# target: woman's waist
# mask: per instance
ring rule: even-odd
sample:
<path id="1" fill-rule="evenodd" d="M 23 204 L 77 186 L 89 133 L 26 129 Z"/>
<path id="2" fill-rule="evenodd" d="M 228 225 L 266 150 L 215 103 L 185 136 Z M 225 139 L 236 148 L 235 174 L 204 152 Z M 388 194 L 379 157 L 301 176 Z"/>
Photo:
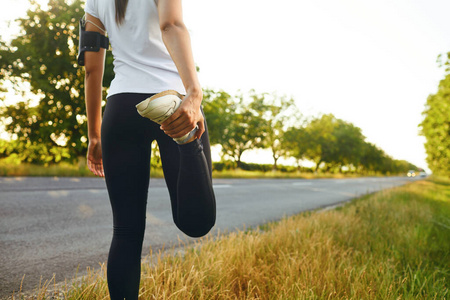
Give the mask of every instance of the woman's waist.
<path id="1" fill-rule="evenodd" d="M 109 96 L 114 94 L 125 93 L 158 93 L 162 91 L 171 89 L 177 91 L 182 94 L 185 94 L 185 90 L 180 77 L 179 77 L 178 73 L 169 72 L 166 74 L 149 74 L 136 72 L 129 74 L 116 74 L 111 83 L 108 94 Z"/>

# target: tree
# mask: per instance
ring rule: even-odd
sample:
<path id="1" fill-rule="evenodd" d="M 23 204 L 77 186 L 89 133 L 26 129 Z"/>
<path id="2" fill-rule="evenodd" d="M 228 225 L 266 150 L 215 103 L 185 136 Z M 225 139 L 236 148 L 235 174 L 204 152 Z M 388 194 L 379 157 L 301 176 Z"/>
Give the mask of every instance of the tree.
<path id="1" fill-rule="evenodd" d="M 334 134 L 335 127 L 337 126 L 337 120 L 332 114 L 323 115 L 319 118 L 315 118 L 310 121 L 304 129 L 304 135 L 305 152 L 304 157 L 316 163 L 315 171 L 317 172 L 322 163 L 328 164 L 334 162 L 333 155 L 337 152 L 336 147 L 337 147 L 336 138 Z"/>
<path id="2" fill-rule="evenodd" d="M 277 170 L 277 162 L 279 158 L 287 155 L 289 150 L 285 136 L 286 130 L 296 122 L 300 118 L 293 99 L 289 99 L 284 96 L 279 96 L 275 94 L 270 95 L 266 94 L 257 94 L 252 90 L 250 96 L 253 100 L 250 104 L 250 109 L 252 109 L 255 116 L 256 116 L 262 121 L 259 127 L 259 130 L 261 134 L 261 141 L 257 146 L 263 148 L 270 149 L 274 161 L 272 169 Z"/>
<path id="3" fill-rule="evenodd" d="M 334 148 L 337 152 L 333 154 L 333 161 L 339 166 L 342 171 L 342 166 L 351 166 L 355 167 L 359 164 L 361 159 L 364 141 L 365 138 L 362 134 L 361 129 L 348 122 L 342 120 L 338 120 L 337 125 L 334 129 L 333 135 L 335 136 L 336 143 L 336 147 Z"/>
<path id="4" fill-rule="evenodd" d="M 254 115 L 252 111 L 241 96 L 237 103 L 237 110 L 231 113 L 230 120 L 229 129 L 226 133 L 222 145 L 222 151 L 227 155 L 233 158 L 237 168 L 241 168 L 241 158 L 243 153 L 247 150 L 256 148 L 261 139 L 261 135 L 260 126 L 262 121 L 259 117 Z"/>
<path id="5" fill-rule="evenodd" d="M 214 91 L 206 88 L 203 92 L 203 108 L 207 121 L 209 136 L 211 145 L 218 144 L 223 144 L 226 140 L 233 115 L 236 110 L 236 104 L 228 93 L 222 91 Z"/>
<path id="6" fill-rule="evenodd" d="M 450 73 L 448 67 L 450 64 L 450 51 L 447 55 L 447 60 L 444 65 L 447 66 L 447 73 L 442 81 L 440 81 L 437 93 L 429 96 L 423 113 L 424 117 L 423 122 L 419 125 L 421 128 L 421 133 L 426 139 L 425 147 L 427 155 L 427 160 L 429 168 L 437 175 L 450 176 L 450 92 Z"/>
<path id="7" fill-rule="evenodd" d="M 334 169 L 339 169 L 340 172 L 345 165 L 355 171 L 359 164 L 363 155 L 364 137 L 362 134 L 361 129 L 348 122 L 338 119 L 331 114 L 327 114 L 313 119 L 304 127 L 299 129 L 292 129 L 288 135 L 291 140 L 295 137 L 303 144 L 298 146 L 291 144 L 289 147 L 294 150 L 297 159 L 306 158 L 316 163 L 316 172 L 324 163 L 327 170 Z"/>
<path id="8" fill-rule="evenodd" d="M 249 100 L 242 95 L 234 97 L 223 91 L 218 91 L 204 90 L 204 109 L 208 124 L 208 128 L 210 135 L 211 144 L 220 144 L 222 147 L 222 159 L 228 156 L 235 162 L 237 167 L 241 168 L 241 158 L 243 153 L 247 150 L 255 148 L 261 143 L 261 132 L 262 120 L 260 116 L 257 112 L 257 107 L 252 103 L 252 99 Z"/>
<path id="9" fill-rule="evenodd" d="M 382 167 L 381 162 L 384 156 L 385 156 L 384 152 L 373 144 L 371 143 L 365 142 L 362 147 L 362 153 L 359 164 L 360 166 L 361 171 L 370 172 L 380 172 L 382 171 Z"/>
<path id="10" fill-rule="evenodd" d="M 43 10 L 37 2 L 31 1 L 32 6 L 26 17 L 18 20 L 21 30 L 20 34 L 9 43 L 5 41 L 0 41 L 0 66 L 1 82 L 11 81 L 19 92 L 24 83 L 29 83 L 31 93 L 38 96 L 40 100 L 36 106 L 32 105 L 31 99 L 26 98 L 21 102 L 4 108 L 1 112 L 6 131 L 16 136 L 18 141 L 23 144 L 44 145 L 46 149 L 64 147 L 69 150 L 69 157 L 73 160 L 86 154 L 87 144 L 87 134 L 84 95 L 84 72 L 77 63 L 78 29 L 78 22 L 83 13 L 82 0 L 73 0 L 68 4 L 63 0 L 50 0 L 48 4 L 48 10 Z M 104 82 L 104 86 L 109 86 L 113 76 L 111 60 L 111 55 L 108 51 Z M 48 155 L 53 156 L 49 150 Z"/>
<path id="11" fill-rule="evenodd" d="M 304 127 L 297 127 L 293 126 L 288 128 L 284 134 L 283 143 L 287 151 L 287 155 L 296 159 L 297 163 L 297 166 L 300 172 L 301 164 L 301 160 L 305 159 L 306 147 L 306 132 Z"/>

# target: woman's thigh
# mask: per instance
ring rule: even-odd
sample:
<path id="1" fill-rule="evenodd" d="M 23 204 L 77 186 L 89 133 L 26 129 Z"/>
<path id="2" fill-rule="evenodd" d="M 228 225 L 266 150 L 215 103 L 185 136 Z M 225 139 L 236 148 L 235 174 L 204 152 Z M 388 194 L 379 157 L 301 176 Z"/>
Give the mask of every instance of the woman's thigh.
<path id="1" fill-rule="evenodd" d="M 127 228 L 139 230 L 144 226 L 146 205 L 149 183 L 151 151 L 151 143 L 155 138 L 155 134 L 159 129 L 159 125 L 141 116 L 137 113 L 135 105 L 149 96 L 145 94 L 120 94 L 109 97 L 105 110 L 102 123 L 102 152 L 106 183 L 113 211 L 115 229 L 119 231 Z"/>
<path id="2" fill-rule="evenodd" d="M 168 188 L 172 204 L 172 211 L 175 215 L 176 207 L 177 192 L 178 186 L 178 181 L 180 169 L 180 154 L 178 144 L 175 142 L 161 131 L 157 136 L 157 140 L 159 148 L 166 184 Z M 201 138 L 203 146 L 203 150 L 208 166 L 208 171 L 212 176 L 212 167 L 211 154 L 208 130 L 207 128 L 206 117 L 205 120 L 205 131 Z"/>

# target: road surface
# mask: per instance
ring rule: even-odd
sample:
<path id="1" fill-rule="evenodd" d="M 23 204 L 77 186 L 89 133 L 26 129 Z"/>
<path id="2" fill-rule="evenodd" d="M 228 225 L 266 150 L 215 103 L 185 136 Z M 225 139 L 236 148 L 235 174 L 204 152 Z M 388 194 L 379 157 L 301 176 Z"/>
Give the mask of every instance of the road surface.
<path id="1" fill-rule="evenodd" d="M 25 274 L 23 290 L 34 289 L 39 283 L 41 276 L 44 281 L 55 275 L 57 281 L 74 278 L 77 268 L 82 271 L 89 267 L 98 267 L 100 262 L 106 261 L 112 234 L 112 216 L 105 184 L 103 178 L 78 178 L 0 177 L 0 298 L 10 295 L 13 290 L 17 291 Z M 412 180 L 405 177 L 354 178 L 350 179 L 318 179 L 312 180 L 290 179 L 215 179 L 214 184 L 217 201 L 217 221 L 214 230 L 222 232 L 258 225 L 300 212 L 338 204 L 356 197 L 383 189 L 402 185 Z M 151 247 L 154 251 L 166 246 L 176 245 L 180 237 L 184 241 L 191 241 L 175 227 L 171 218 L 169 196 L 163 179 L 151 179 L 147 211 L 147 226 L 144 243 L 143 255 L 149 253 Z"/>

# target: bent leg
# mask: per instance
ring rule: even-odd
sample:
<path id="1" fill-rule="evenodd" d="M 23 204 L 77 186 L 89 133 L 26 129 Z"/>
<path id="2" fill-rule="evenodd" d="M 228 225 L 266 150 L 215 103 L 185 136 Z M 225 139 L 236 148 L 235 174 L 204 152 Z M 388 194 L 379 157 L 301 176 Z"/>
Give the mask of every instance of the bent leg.
<path id="1" fill-rule="evenodd" d="M 178 228 L 186 234 L 192 237 L 199 237 L 208 233 L 215 224 L 216 210 L 215 196 L 212 186 L 212 169 L 208 133 L 207 129 L 200 139 L 187 144 L 181 145 L 176 144 L 172 139 L 164 134 L 157 139 L 160 150 L 162 163 L 165 177 L 171 199 L 173 217 L 174 221 Z"/>

